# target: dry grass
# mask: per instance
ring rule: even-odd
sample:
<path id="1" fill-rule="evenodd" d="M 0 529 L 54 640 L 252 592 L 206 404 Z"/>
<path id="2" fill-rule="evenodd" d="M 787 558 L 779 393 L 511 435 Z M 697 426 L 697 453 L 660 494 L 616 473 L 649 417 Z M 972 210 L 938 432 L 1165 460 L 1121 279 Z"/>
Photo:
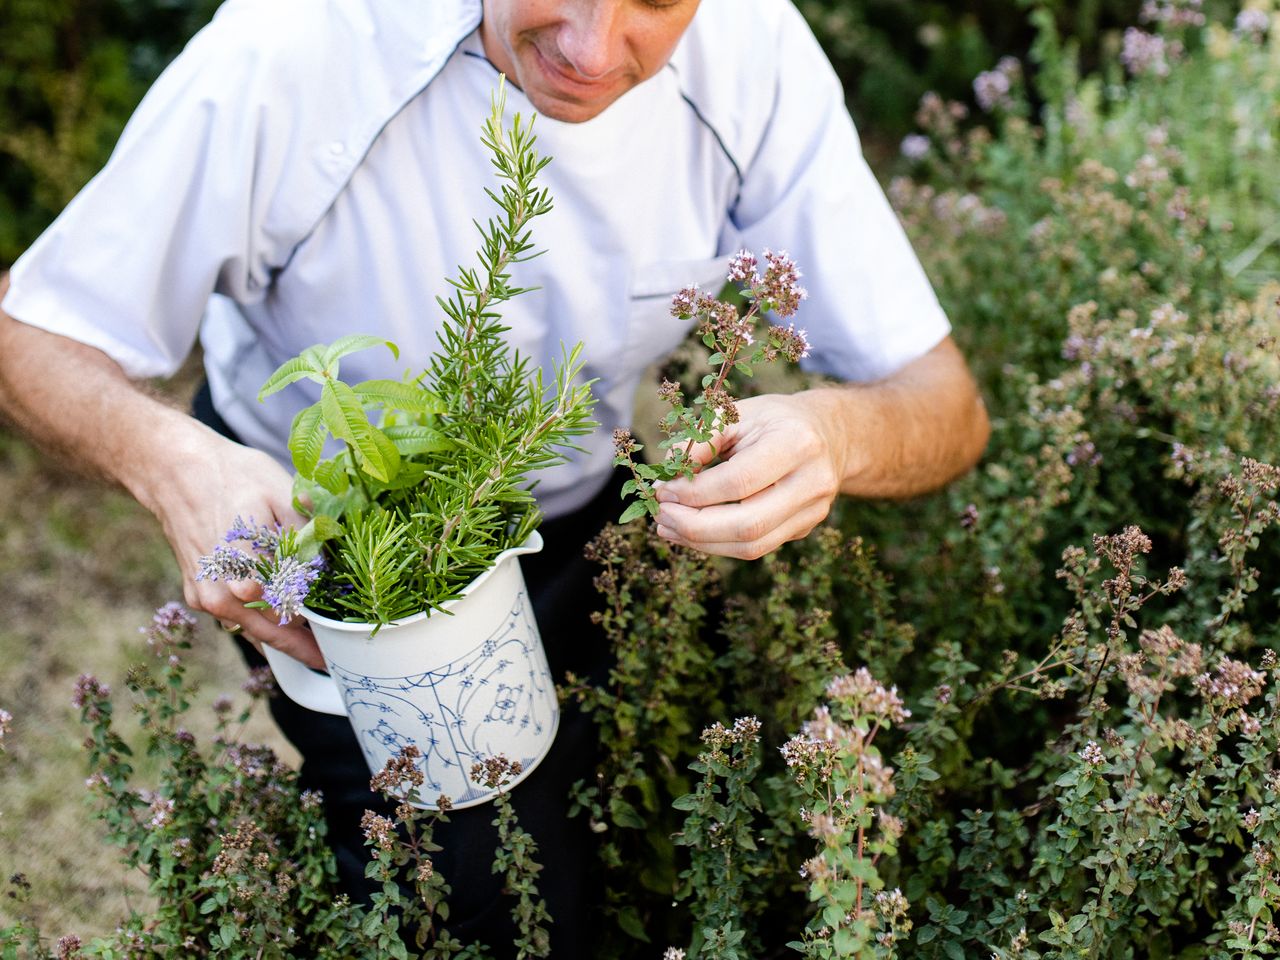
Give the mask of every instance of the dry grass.
<path id="1" fill-rule="evenodd" d="M 145 880 L 118 864 L 118 851 L 107 846 L 87 804 L 81 727 L 70 697 L 78 674 L 91 672 L 117 689 L 122 733 L 130 731 L 123 680 L 127 667 L 145 656 L 139 630 L 157 606 L 182 597 L 177 567 L 155 520 L 124 494 L 73 475 L 38 454 L 30 445 L 0 430 L 0 621 L 0 706 L 15 716 L 0 762 L 0 881 L 21 870 L 32 884 L 32 908 L 43 930 L 55 936 L 73 931 L 85 937 L 109 931 L 132 908 L 146 908 Z M 218 693 L 236 693 L 246 672 L 233 645 L 204 617 L 198 645 L 190 659 L 190 674 L 202 687 L 189 724 L 197 736 L 208 736 L 214 726 L 209 704 Z M 297 758 L 264 715 L 256 719 L 246 738 L 270 743 L 291 763 Z M 193 380 L 189 373 L 169 388 L 179 403 L 189 397 Z M 0 926 L 9 918 L 6 898 L 0 898 Z M 139 784 L 147 781 L 147 765 L 139 759 Z"/>

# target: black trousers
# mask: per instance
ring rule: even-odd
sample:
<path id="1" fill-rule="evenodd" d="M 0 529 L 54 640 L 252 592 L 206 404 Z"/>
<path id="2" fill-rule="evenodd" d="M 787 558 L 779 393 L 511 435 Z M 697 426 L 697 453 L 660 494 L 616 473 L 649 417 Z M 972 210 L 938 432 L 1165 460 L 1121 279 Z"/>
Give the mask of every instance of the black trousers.
<path id="1" fill-rule="evenodd" d="M 594 839 L 583 817 L 568 819 L 568 793 L 574 781 L 593 778 L 599 746 L 593 724 L 569 702 L 561 705 L 560 728 L 550 753 L 510 795 L 521 824 L 536 839 L 542 869 L 537 881 L 551 917 L 551 956 L 559 960 L 591 957 L 602 901 Z M 601 631 L 589 621 L 600 600 L 591 583 L 597 570 L 581 556 L 584 544 L 619 514 L 621 477 L 616 475 L 604 491 L 577 512 L 542 523 L 544 551 L 520 559 L 553 676 L 561 681 L 567 670 L 602 683 L 606 678 L 612 656 Z M 348 719 L 307 710 L 280 694 L 270 701 L 273 719 L 302 756 L 301 787 L 322 792 L 329 833 L 344 890 L 363 903 L 381 886 L 364 878 L 369 853 L 358 825 L 365 809 L 389 813 L 391 808 L 369 790 L 370 774 Z M 460 940 L 486 943 L 498 959 L 514 956 L 515 927 L 510 918 L 511 901 L 501 894 L 503 879 L 491 872 L 497 837 L 491 804 L 450 812 L 450 822 L 439 830 L 435 840 L 444 848 L 432 861 L 452 887 L 448 930 Z M 213 408 L 206 384 L 192 402 L 195 417 L 232 440 L 237 439 Z M 266 664 L 261 655 L 241 637 L 236 640 L 251 667 Z"/>

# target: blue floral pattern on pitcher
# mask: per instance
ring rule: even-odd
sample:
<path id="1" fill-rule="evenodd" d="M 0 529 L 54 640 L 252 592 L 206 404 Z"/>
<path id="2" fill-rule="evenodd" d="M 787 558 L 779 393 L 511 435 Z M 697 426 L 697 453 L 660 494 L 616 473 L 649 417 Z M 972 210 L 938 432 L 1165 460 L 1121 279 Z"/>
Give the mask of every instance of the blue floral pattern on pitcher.
<path id="1" fill-rule="evenodd" d="M 377 677 L 354 673 L 329 663 L 329 672 L 339 685 L 349 716 L 371 769 L 379 769 L 387 758 L 413 743 L 423 753 L 419 765 L 426 779 L 419 796 L 431 803 L 442 792 L 458 805 L 491 793 L 472 784 L 468 775 L 472 764 L 501 752 L 529 769 L 541 758 L 545 731 L 555 729 L 558 718 L 553 682 L 542 652 L 526 593 L 521 590 L 500 626 L 467 653 L 430 671 L 402 677 Z M 533 752 L 522 756 L 517 752 L 521 743 Z"/>

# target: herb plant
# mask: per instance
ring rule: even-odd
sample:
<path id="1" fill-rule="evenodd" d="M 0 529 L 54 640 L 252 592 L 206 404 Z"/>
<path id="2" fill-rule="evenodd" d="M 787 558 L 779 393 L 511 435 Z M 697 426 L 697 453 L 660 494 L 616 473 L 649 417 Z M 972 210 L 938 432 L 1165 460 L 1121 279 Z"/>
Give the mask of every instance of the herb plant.
<path id="1" fill-rule="evenodd" d="M 460 268 L 451 298 L 438 300 L 445 315 L 437 350 L 425 370 L 398 380 L 380 379 L 348 384 L 339 377 L 342 357 L 383 344 L 398 357 L 396 345 L 368 335 L 347 336 L 327 346 L 315 345 L 281 366 L 262 387 L 261 400 L 302 379 L 320 384 L 320 399 L 295 415 L 288 444 L 297 474 L 296 500 L 310 522 L 295 534 L 257 537 L 257 556 L 235 555 L 227 545 L 203 561 L 203 577 L 254 576 L 263 582 L 265 601 L 285 620 L 298 611 L 303 596 L 309 607 L 333 617 L 381 624 L 439 606 L 454 598 L 503 551 L 526 540 L 541 519 L 528 484 L 530 474 L 563 461 L 574 439 L 592 429 L 590 384 L 581 383 L 581 343 L 562 354 L 548 385 L 541 371 L 507 345 L 497 306 L 528 290 L 512 285 L 510 267 L 535 256 L 528 224 L 551 209 L 551 197 L 535 180 L 549 160 L 535 153 L 535 138 L 518 113 L 504 130 L 504 95 L 500 88 L 482 133 L 502 187 L 490 194 L 501 212 L 482 228 L 477 268 Z M 340 443 L 340 453 L 326 459 L 322 454 L 330 437 Z"/>

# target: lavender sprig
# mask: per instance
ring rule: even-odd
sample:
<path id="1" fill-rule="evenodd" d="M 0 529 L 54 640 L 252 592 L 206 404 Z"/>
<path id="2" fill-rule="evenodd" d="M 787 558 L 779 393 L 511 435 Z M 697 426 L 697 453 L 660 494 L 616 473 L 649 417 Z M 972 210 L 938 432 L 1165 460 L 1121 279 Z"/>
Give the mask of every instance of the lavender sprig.
<path id="1" fill-rule="evenodd" d="M 263 598 L 277 614 L 283 625 L 299 614 L 313 583 L 318 577 L 323 567 L 323 560 L 319 555 L 307 561 L 300 561 L 296 556 L 288 556 L 279 560 L 269 579 L 263 583 Z"/>
<path id="2" fill-rule="evenodd" d="M 200 558 L 196 580 L 251 580 L 263 586 L 262 600 L 245 605 L 271 608 L 282 626 L 287 624 L 300 613 L 313 584 L 319 577 L 325 565 L 320 555 L 305 559 L 298 556 L 297 537 L 276 526 L 255 524 L 251 516 L 247 521 L 237 516 L 221 543 L 211 553 Z M 246 549 L 235 544 L 247 544 Z"/>

